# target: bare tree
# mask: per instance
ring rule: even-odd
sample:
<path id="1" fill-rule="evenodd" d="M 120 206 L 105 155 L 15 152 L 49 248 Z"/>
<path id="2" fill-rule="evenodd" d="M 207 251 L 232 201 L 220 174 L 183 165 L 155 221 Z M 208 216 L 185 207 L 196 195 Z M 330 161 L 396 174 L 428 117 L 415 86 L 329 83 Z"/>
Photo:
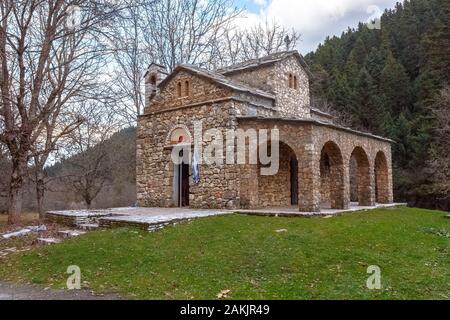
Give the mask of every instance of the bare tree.
<path id="1" fill-rule="evenodd" d="M 114 132 L 120 129 L 118 120 L 115 116 L 115 112 L 106 105 L 98 103 L 83 103 L 80 107 L 85 118 L 85 121 L 69 134 L 66 142 L 67 144 L 64 150 L 66 159 L 64 162 L 65 168 L 62 174 L 62 180 L 68 188 L 73 190 L 75 194 L 82 198 L 89 210 L 93 201 L 104 187 L 111 181 L 111 161 L 108 140 Z"/>
<path id="2" fill-rule="evenodd" d="M 144 35 L 145 31 L 144 26 L 146 26 L 144 12 L 146 8 L 153 5 L 154 1 L 140 1 L 132 0 L 130 4 L 122 11 L 121 18 L 114 24 L 111 36 L 111 47 L 114 59 L 115 67 L 113 72 L 114 86 L 114 91 L 116 94 L 116 104 L 118 113 L 131 125 L 135 125 L 136 119 L 143 111 L 145 99 L 143 92 L 144 82 L 144 75 L 150 59 L 148 53 L 150 50 L 145 47 Z"/>
<path id="3" fill-rule="evenodd" d="M 0 212 L 4 211 L 6 208 L 6 201 L 5 201 L 7 198 L 9 181 L 8 180 L 10 168 L 10 163 L 8 157 L 7 150 L 6 146 L 0 143 L 0 167 L 2 171 L 0 175 Z"/>
<path id="4" fill-rule="evenodd" d="M 172 71 L 178 63 L 189 63 L 204 66 L 209 66 L 214 58 L 216 43 L 226 30 L 229 25 L 243 11 L 233 6 L 232 0 L 211 0 L 207 1 L 189 0 L 159 0 L 154 2 L 154 5 L 145 7 L 145 13 L 144 38 L 146 43 L 147 53 L 152 60 L 167 67 L 168 71 Z"/>
<path id="5" fill-rule="evenodd" d="M 36 197 L 39 215 L 41 220 L 45 218 L 44 202 L 44 198 L 46 187 L 46 178 L 44 169 L 48 159 L 51 154 L 58 150 L 58 143 L 70 134 L 80 126 L 84 119 L 80 114 L 71 112 L 65 115 L 61 114 L 61 105 L 59 108 L 55 108 L 54 112 L 49 117 L 45 119 L 45 127 L 41 135 L 32 148 L 32 155 L 33 165 L 32 163 L 33 176 L 36 189 Z"/>
<path id="6" fill-rule="evenodd" d="M 82 97 L 95 89 L 94 84 L 98 74 L 94 71 L 99 70 L 99 59 L 102 55 L 101 41 L 102 30 L 117 10 L 108 0 L 26 0 L 22 1 L 12 0 L 1 0 L 0 5 L 0 128 L 0 141 L 6 145 L 9 151 L 12 170 L 8 195 L 9 224 L 19 223 L 22 204 L 21 190 L 29 159 L 34 156 L 46 154 L 48 151 L 36 150 L 37 141 L 51 132 L 45 129 L 50 125 L 57 123 L 61 109 L 72 100 Z M 58 136 L 65 130 L 56 128 L 53 132 Z M 49 149 L 53 147 L 50 142 Z"/>
<path id="7" fill-rule="evenodd" d="M 450 116 L 450 85 L 441 90 L 434 104 L 432 105 L 431 110 L 435 123 L 434 128 L 435 134 L 433 143 L 430 149 L 430 159 L 429 163 L 431 168 L 434 185 L 433 189 L 444 198 L 450 198 Z"/>
<path id="8" fill-rule="evenodd" d="M 297 46 L 301 36 L 293 29 L 289 29 L 284 27 L 275 21 L 272 22 L 266 19 L 265 21 L 256 25 L 249 29 L 241 29 L 240 27 L 226 28 L 223 34 L 216 43 L 215 55 L 216 59 L 216 67 L 220 67 L 266 56 L 277 52 L 294 50 Z"/>

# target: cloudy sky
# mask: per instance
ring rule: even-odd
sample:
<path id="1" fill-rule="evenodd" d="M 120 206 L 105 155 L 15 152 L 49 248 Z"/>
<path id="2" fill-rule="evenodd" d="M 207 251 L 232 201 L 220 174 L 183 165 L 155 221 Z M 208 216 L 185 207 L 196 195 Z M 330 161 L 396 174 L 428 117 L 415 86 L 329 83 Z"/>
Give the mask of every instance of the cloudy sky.
<path id="1" fill-rule="evenodd" d="M 302 40 L 299 45 L 299 50 L 304 54 L 315 49 L 319 43 L 323 42 L 327 35 L 339 35 L 349 27 L 356 27 L 359 21 L 365 22 L 374 17 L 379 17 L 386 8 L 393 8 L 395 4 L 398 0 L 236 0 L 237 4 L 247 8 L 246 17 L 242 23 L 248 26 L 266 18 L 270 20 L 275 20 L 288 27 L 295 28 L 302 36 Z"/>

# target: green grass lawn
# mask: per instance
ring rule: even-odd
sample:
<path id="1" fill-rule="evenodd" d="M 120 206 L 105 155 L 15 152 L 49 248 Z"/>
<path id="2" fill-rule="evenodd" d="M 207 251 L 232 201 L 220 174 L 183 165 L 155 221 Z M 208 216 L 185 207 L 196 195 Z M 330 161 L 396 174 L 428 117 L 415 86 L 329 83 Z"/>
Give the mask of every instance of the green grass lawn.
<path id="1" fill-rule="evenodd" d="M 211 217 L 172 227 L 151 234 L 133 229 L 120 229 L 94 232 L 59 245 L 38 248 L 31 252 L 10 256 L 1 263 L 0 278 L 15 281 L 27 281 L 57 288 L 64 286 L 67 277 L 66 270 L 69 265 L 77 265 L 81 268 L 83 285 L 97 292 L 117 292 L 125 297 L 152 299 L 215 299 L 222 290 L 232 290 L 227 298 L 236 299 L 450 299 L 450 219 L 445 219 L 446 213 L 418 209 L 398 208 L 355 213 L 333 218 L 278 218 L 235 215 Z M 381 268 L 382 290 L 367 290 L 367 267 L 374 264 Z M 276 233 L 285 228 L 287 232 Z"/>

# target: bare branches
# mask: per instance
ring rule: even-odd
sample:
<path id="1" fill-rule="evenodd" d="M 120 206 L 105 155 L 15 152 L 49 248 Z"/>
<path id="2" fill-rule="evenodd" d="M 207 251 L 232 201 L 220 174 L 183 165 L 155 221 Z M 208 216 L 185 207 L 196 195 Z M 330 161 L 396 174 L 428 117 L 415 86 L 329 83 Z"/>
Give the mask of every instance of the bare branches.
<path id="1" fill-rule="evenodd" d="M 107 63 L 104 57 L 106 48 L 104 44 L 105 36 L 113 17 L 121 11 L 120 5 L 113 5 L 107 0 L 33 0 L 22 1 L 7 0 L 0 3 L 0 88 L 1 95 L 0 106 L 0 141 L 8 147 L 12 169 L 9 194 L 10 222 L 17 222 L 21 207 L 21 190 L 29 159 L 33 158 L 36 171 L 42 171 L 50 153 L 54 151 L 59 140 L 77 128 L 81 122 L 81 118 L 68 120 L 70 114 L 75 112 L 76 103 L 87 98 L 97 98 L 100 67 Z M 77 8 L 81 18 L 70 24 L 73 8 Z M 40 176 L 43 172 L 36 172 L 37 181 Z"/>
<path id="2" fill-rule="evenodd" d="M 287 29 L 275 21 L 271 22 L 268 19 L 252 28 L 243 30 L 236 27 L 232 28 L 227 28 L 222 36 L 218 40 L 216 44 L 215 55 L 216 58 L 214 62 L 216 68 L 238 63 L 244 61 L 254 59 L 271 54 L 276 52 L 294 50 L 297 46 L 300 36 L 295 30 Z"/>
<path id="3" fill-rule="evenodd" d="M 214 58 L 213 53 L 214 43 L 217 38 L 221 36 L 228 26 L 242 11 L 230 5 L 230 1 L 226 0 L 212 0 L 208 1 L 188 0 L 161 0 L 156 2 L 151 6 L 146 8 L 144 21 L 148 24 L 143 26 L 146 31 L 144 35 L 146 46 L 149 50 L 148 53 L 152 60 L 161 64 L 167 67 L 169 71 L 174 69 L 177 63 L 188 63 L 201 65 L 209 65 Z"/>
<path id="4" fill-rule="evenodd" d="M 88 209 L 103 188 L 111 179 L 111 160 L 108 151 L 108 140 L 112 134 L 116 131 L 117 125 L 116 119 L 114 115 L 114 110 L 110 109 L 106 106 L 95 103 L 82 104 L 81 109 L 86 118 L 84 122 L 80 125 L 68 135 L 67 144 L 64 149 L 66 160 L 64 161 L 65 167 L 63 182 L 84 200 Z"/>

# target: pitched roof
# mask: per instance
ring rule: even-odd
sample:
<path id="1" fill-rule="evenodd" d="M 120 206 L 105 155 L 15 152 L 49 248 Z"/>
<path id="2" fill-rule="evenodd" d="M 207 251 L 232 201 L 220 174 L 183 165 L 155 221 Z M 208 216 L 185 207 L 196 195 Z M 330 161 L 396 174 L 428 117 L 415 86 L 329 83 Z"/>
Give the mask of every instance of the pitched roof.
<path id="1" fill-rule="evenodd" d="M 352 133 L 358 135 L 367 137 L 390 143 L 395 143 L 395 141 L 391 139 L 380 136 L 366 132 L 361 131 L 350 128 L 333 123 L 311 118 L 297 118 L 275 117 L 251 116 L 237 116 L 238 121 L 272 121 L 285 122 L 302 123 L 306 123 L 333 128 L 342 131 Z"/>
<path id="2" fill-rule="evenodd" d="M 248 93 L 270 99 L 275 100 L 275 96 L 271 94 L 266 92 L 249 86 L 243 83 L 228 78 L 221 74 L 209 71 L 190 64 L 179 64 L 169 76 L 160 83 L 159 87 L 162 87 L 168 82 L 181 70 L 185 70 L 199 76 L 210 80 L 218 84 L 239 92 Z"/>
<path id="3" fill-rule="evenodd" d="M 299 52 L 295 50 L 296 51 L 288 51 L 275 53 L 261 58 L 249 60 L 244 62 L 233 65 L 216 70 L 217 73 L 225 74 L 229 74 L 246 70 L 259 68 L 258 67 L 270 65 L 283 60 L 291 56 L 295 56 L 308 74 L 311 75 L 309 68 L 305 61 L 303 57 Z"/>
<path id="4" fill-rule="evenodd" d="M 166 69 L 163 65 L 153 62 L 147 67 L 147 70 L 145 74 L 144 73 L 144 78 L 148 75 L 149 71 L 149 70 L 152 66 L 156 66 L 160 68 L 162 73 L 166 74 L 167 76 L 168 72 L 167 73 Z"/>

